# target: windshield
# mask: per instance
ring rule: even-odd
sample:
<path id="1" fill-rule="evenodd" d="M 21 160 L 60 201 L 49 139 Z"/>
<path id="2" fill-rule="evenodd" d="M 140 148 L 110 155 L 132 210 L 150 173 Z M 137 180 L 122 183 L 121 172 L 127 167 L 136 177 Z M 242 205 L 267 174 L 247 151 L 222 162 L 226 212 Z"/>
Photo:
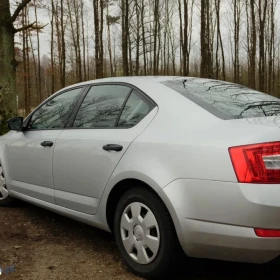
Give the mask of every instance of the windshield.
<path id="1" fill-rule="evenodd" d="M 176 78 L 176 79 L 166 81 L 161 83 L 181 94 L 216 116 L 223 119 L 233 119 L 257 117 L 274 116 L 280 115 L 280 99 L 240 85 L 222 81 L 196 78 L 188 78 L 180 79 Z"/>

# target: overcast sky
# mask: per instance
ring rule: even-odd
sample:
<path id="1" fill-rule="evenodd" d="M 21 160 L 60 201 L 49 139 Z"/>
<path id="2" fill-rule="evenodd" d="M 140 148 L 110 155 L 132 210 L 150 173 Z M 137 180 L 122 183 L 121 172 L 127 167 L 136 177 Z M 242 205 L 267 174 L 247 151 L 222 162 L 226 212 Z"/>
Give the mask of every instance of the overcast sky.
<path id="1" fill-rule="evenodd" d="M 231 5 L 232 0 L 223 0 L 221 4 L 221 16 L 222 36 L 226 54 L 229 59 L 230 55 L 230 31 L 233 27 L 232 24 L 233 22 L 232 17 L 233 13 Z M 41 51 L 41 55 L 50 55 L 50 12 L 46 9 L 38 9 L 39 25 L 47 25 L 42 31 L 40 35 Z M 199 54 L 200 50 L 199 40 L 200 36 L 200 0 L 196 0 L 196 4 L 194 9 L 193 20 L 193 47 L 191 55 L 193 59 L 196 57 L 196 53 Z M 90 45 L 92 56 L 95 54 L 93 49 L 94 45 L 93 34 L 93 7 L 92 0 L 84 0 L 85 6 L 85 16 L 89 31 Z M 242 49 L 245 50 L 246 35 L 244 25 L 241 34 L 241 57 L 242 55 Z M 174 25 L 179 41 L 179 26 L 178 15 L 174 17 Z M 119 14 L 119 9 L 116 4 L 110 7 L 110 14 L 115 15 Z M 31 8 L 30 13 L 30 22 L 36 21 L 35 20 L 34 12 Z M 276 20 L 279 16 L 280 8 L 280 0 L 278 3 L 276 14 Z M 14 9 L 14 4 L 16 0 L 11 0 L 11 9 Z M 50 5 L 50 1 L 46 0 L 41 1 L 48 6 Z M 37 46 L 36 41 L 34 36 L 33 46 L 36 50 Z M 20 39 L 17 35 L 16 42 L 20 43 Z M 279 26 L 275 27 L 279 30 Z M 120 27 L 118 27 L 118 28 L 120 34 Z M 112 2 L 117 3 L 116 0 Z M 116 31 L 112 33 L 119 32 Z M 106 33 L 106 27 L 105 30 Z"/>

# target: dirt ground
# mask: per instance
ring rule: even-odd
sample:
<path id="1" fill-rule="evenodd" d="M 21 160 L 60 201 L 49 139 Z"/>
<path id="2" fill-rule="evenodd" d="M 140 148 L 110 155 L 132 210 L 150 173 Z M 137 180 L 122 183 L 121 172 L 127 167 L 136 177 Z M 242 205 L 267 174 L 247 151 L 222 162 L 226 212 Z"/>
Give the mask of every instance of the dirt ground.
<path id="1" fill-rule="evenodd" d="M 112 235 L 53 213 L 25 203 L 21 203 L 16 208 L 0 208 L 0 265 L 2 272 L 0 279 L 74 279 L 140 279 L 132 274 L 123 266 Z M 222 279 L 268 279 L 272 277 L 280 277 L 280 265 L 253 265 L 203 260 L 190 260 L 186 258 L 181 271 L 173 279 L 207 280 Z"/>

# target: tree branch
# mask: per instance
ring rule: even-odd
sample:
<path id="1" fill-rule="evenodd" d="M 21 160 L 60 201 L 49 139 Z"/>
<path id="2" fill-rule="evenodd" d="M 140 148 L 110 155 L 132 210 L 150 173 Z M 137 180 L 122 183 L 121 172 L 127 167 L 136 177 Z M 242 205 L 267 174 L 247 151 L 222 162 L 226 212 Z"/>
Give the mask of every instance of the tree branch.
<path id="1" fill-rule="evenodd" d="M 11 18 L 12 22 L 14 22 L 17 18 L 20 13 L 25 6 L 26 8 L 27 4 L 32 0 L 23 0 L 21 4 L 19 4 Z"/>
<path id="2" fill-rule="evenodd" d="M 33 22 L 33 23 L 20 27 L 22 28 L 14 29 L 14 33 L 16 33 L 29 29 L 36 30 L 40 30 L 44 28 L 47 24 L 43 26 L 35 25 L 36 22 Z"/>

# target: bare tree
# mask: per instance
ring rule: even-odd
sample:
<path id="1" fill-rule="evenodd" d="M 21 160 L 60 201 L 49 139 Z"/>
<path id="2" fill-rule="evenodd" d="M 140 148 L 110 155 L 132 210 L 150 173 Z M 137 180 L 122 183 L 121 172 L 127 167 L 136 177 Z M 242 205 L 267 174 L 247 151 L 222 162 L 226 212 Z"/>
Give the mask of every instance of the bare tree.
<path id="1" fill-rule="evenodd" d="M 266 24 L 267 8 L 268 3 L 267 0 L 259 0 L 259 8 L 258 6 L 259 16 L 259 89 L 262 91 L 266 90 L 265 89 L 265 82 L 266 84 L 265 77 L 265 63 L 266 65 L 265 58 L 265 28 Z"/>
<path id="2" fill-rule="evenodd" d="M 42 100 L 42 89 L 41 72 L 41 67 L 40 50 L 40 30 L 38 29 L 36 30 L 37 42 L 37 56 L 38 66 L 36 66 L 35 62 L 35 58 L 34 60 L 35 70 L 36 68 L 38 69 L 37 73 L 36 77 L 37 76 L 36 80 L 38 85 L 37 90 L 38 90 L 37 94 L 38 96 L 37 100 L 38 105 Z M 35 15 L 35 19 L 37 23 L 38 21 L 38 17 L 37 13 L 38 3 L 35 1 L 37 0 L 33 0 L 34 9 Z"/>
<path id="3" fill-rule="evenodd" d="M 122 36 L 122 57 L 123 71 L 123 75 L 128 77 L 129 73 L 128 52 L 129 29 L 129 0 L 121 0 L 121 16 Z"/>
<path id="4" fill-rule="evenodd" d="M 257 41 L 257 34 L 256 25 L 255 4 L 255 0 L 246 0 L 246 7 L 247 29 L 247 41 L 248 63 L 248 83 L 249 87 L 256 88 L 256 63 Z"/>
<path id="5" fill-rule="evenodd" d="M 103 4 L 102 0 L 93 0 L 94 20 L 95 40 L 95 54 L 96 74 L 96 78 L 102 78 L 104 74 L 103 67 L 104 63 L 103 59 L 104 55 L 103 46 Z"/>
<path id="6" fill-rule="evenodd" d="M 234 81 L 235 83 L 239 83 L 240 81 L 240 69 L 239 56 L 240 56 L 239 52 L 240 42 L 241 14 L 241 0 L 232 0 L 233 7 L 234 23 L 234 50 L 233 57 L 234 77 Z"/>
<path id="7" fill-rule="evenodd" d="M 51 92 L 54 92 L 55 88 L 55 65 L 54 48 L 54 31 L 55 25 L 54 21 L 55 9 L 54 0 L 52 0 L 51 3 Z"/>
<path id="8" fill-rule="evenodd" d="M 274 69 L 275 63 L 275 8 L 276 8 L 275 4 L 276 4 L 274 0 L 270 0 L 270 5 L 269 18 L 270 24 L 267 25 L 268 40 L 267 44 L 268 56 L 268 93 L 273 93 L 274 91 L 275 73 Z"/>
<path id="9" fill-rule="evenodd" d="M 211 29 L 210 25 L 212 20 L 210 10 L 211 1 L 207 1 L 201 0 L 201 32 L 200 36 L 201 40 L 201 69 L 200 73 L 201 77 L 209 78 L 213 78 L 213 62 L 211 46 Z"/>

